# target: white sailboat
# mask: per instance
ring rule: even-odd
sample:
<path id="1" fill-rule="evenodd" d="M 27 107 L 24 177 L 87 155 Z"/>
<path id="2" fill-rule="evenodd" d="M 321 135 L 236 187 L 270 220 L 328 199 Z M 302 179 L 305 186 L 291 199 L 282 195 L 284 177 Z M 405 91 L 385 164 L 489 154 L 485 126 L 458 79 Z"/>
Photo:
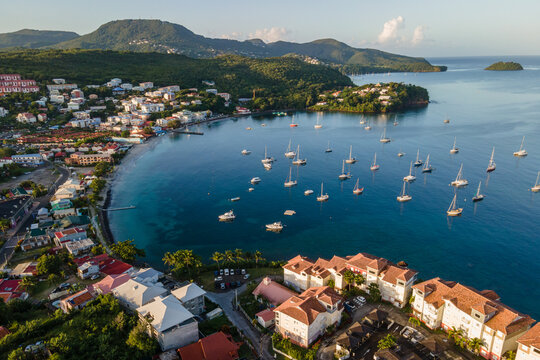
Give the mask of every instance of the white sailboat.
<path id="1" fill-rule="evenodd" d="M 366 124 L 366 122 L 363 114 L 362 117 L 360 121 L 360 125 L 362 125 Z"/>
<path id="2" fill-rule="evenodd" d="M 272 163 L 268 162 L 270 163 L 263 163 L 263 168 L 264 166 L 265 170 L 271 170 L 272 168 Z"/>
<path id="3" fill-rule="evenodd" d="M 451 182 L 451 185 L 457 187 L 462 187 L 468 185 L 468 181 L 467 180 L 463 178 L 463 164 L 461 164 L 460 168 L 455 180 Z"/>
<path id="4" fill-rule="evenodd" d="M 349 158 L 344 161 L 348 164 L 353 164 L 357 162 L 356 158 L 352 157 L 352 144 L 350 147 L 350 153 Z"/>
<path id="5" fill-rule="evenodd" d="M 369 125 L 369 121 L 364 128 L 366 131 L 369 131 L 373 128 Z"/>
<path id="6" fill-rule="evenodd" d="M 274 158 L 273 157 L 269 157 L 267 153 L 267 146 L 265 146 L 265 153 L 264 158 L 260 161 L 264 164 L 266 164 L 274 162 Z"/>
<path id="7" fill-rule="evenodd" d="M 414 166 L 417 167 L 421 166 L 423 163 L 423 162 L 419 157 L 419 149 L 417 151 L 417 155 L 415 163 L 414 161 Z"/>
<path id="8" fill-rule="evenodd" d="M 290 139 L 287 149 L 284 155 L 288 158 L 293 158 L 297 155 L 296 154 L 291 148 L 292 143 L 292 139 Z"/>
<path id="9" fill-rule="evenodd" d="M 399 122 L 397 120 L 397 116 L 396 114 L 393 124 L 393 126 L 398 126 L 399 124 Z"/>
<path id="10" fill-rule="evenodd" d="M 531 188 L 531 191 L 536 193 L 539 192 L 540 192 L 540 172 L 539 170 L 537 177 L 535 185 Z"/>
<path id="11" fill-rule="evenodd" d="M 319 196 L 317 197 L 317 201 L 319 202 L 323 202 L 328 201 L 329 197 L 329 195 L 324 193 L 323 188 L 323 183 L 321 183 L 321 192 Z"/>
<path id="12" fill-rule="evenodd" d="M 383 131 L 383 133 L 380 139 L 380 142 L 383 143 L 387 143 L 391 142 L 391 139 L 386 137 L 386 126 Z"/>
<path id="13" fill-rule="evenodd" d="M 453 146 L 450 150 L 450 154 L 455 154 L 459 152 L 459 148 L 457 147 L 456 146 L 456 138 L 455 136 Z"/>
<path id="14" fill-rule="evenodd" d="M 359 185 L 359 178 L 358 178 L 354 188 L 353 190 L 353 194 L 358 195 L 362 194 L 364 189 L 364 187 L 360 188 Z"/>
<path id="15" fill-rule="evenodd" d="M 328 144 L 326 149 L 325 152 L 328 153 L 332 152 L 332 148 L 330 147 L 330 143 L 328 140 Z"/>
<path id="16" fill-rule="evenodd" d="M 447 124 L 450 123 L 450 119 L 448 117 L 444 117 L 446 118 L 443 120 L 443 123 Z"/>
<path id="17" fill-rule="evenodd" d="M 287 180 L 284 184 L 285 187 L 292 187 L 297 185 L 297 180 L 292 181 L 292 169 L 290 166 L 290 169 L 289 176 Z"/>
<path id="18" fill-rule="evenodd" d="M 370 167 L 370 170 L 373 171 L 379 170 L 380 166 L 376 163 L 376 152 L 374 155 L 374 159 Z"/>
<path id="19" fill-rule="evenodd" d="M 342 167 L 342 173 L 338 176 L 339 180 L 346 180 L 350 178 L 351 178 L 350 172 L 345 173 L 345 160 L 343 160 Z"/>
<path id="20" fill-rule="evenodd" d="M 410 170 L 409 175 L 405 176 L 403 179 L 403 181 L 408 182 L 412 182 L 416 180 L 416 175 L 415 177 L 412 173 L 413 165 L 411 160 L 410 166 Z"/>
<path id="21" fill-rule="evenodd" d="M 514 152 L 513 155 L 519 157 L 523 157 L 528 155 L 527 151 L 522 147 L 524 147 L 524 143 L 525 137 L 524 135 L 522 139 L 521 145 L 518 151 Z"/>
<path id="22" fill-rule="evenodd" d="M 412 198 L 412 196 L 408 194 L 407 195 L 406 188 L 408 182 L 404 181 L 403 184 L 402 190 L 399 196 L 397 196 L 397 201 L 400 202 L 406 202 L 411 200 Z"/>
<path id="23" fill-rule="evenodd" d="M 430 154 L 428 154 L 426 159 L 426 163 L 425 163 L 423 168 L 422 171 L 424 173 L 431 173 L 433 169 L 429 162 L 430 156 Z"/>
<path id="24" fill-rule="evenodd" d="M 322 124 L 320 124 L 320 113 L 318 113 L 317 116 L 317 121 L 315 125 L 314 126 L 315 129 L 319 129 L 322 128 Z"/>
<path id="25" fill-rule="evenodd" d="M 231 210 L 223 214 L 218 216 L 219 221 L 225 222 L 226 221 L 233 221 L 235 218 L 236 217 L 233 211 L 234 210 Z"/>
<path id="26" fill-rule="evenodd" d="M 477 202 L 483 200 L 485 196 L 484 195 L 480 193 L 481 186 L 481 182 L 480 180 L 476 194 L 472 199 L 473 202 Z"/>
<path id="27" fill-rule="evenodd" d="M 307 161 L 306 159 L 301 159 L 299 155 L 300 151 L 300 145 L 298 145 L 296 155 L 296 159 L 291 163 L 294 165 L 306 165 Z"/>
<path id="28" fill-rule="evenodd" d="M 457 205 L 457 194 L 455 194 L 451 203 L 447 211 L 447 215 L 452 217 L 459 216 L 462 214 L 463 208 L 458 208 Z"/>
<path id="29" fill-rule="evenodd" d="M 489 173 L 489 172 L 493 172 L 496 168 L 496 163 L 494 161 L 494 148 L 493 146 L 492 152 L 488 166 L 486 171 Z"/>

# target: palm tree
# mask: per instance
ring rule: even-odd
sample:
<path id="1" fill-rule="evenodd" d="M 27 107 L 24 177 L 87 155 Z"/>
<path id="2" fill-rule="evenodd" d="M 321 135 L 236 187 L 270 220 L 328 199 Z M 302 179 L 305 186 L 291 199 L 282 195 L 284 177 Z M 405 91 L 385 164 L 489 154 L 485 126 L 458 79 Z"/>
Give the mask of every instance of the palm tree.
<path id="1" fill-rule="evenodd" d="M 195 255 L 192 250 L 183 249 L 185 250 L 179 250 L 172 254 L 169 252 L 165 253 L 163 260 L 165 264 L 173 268 L 174 271 L 178 271 L 184 269 L 188 270 L 188 275 L 191 279 L 191 268 L 198 268 L 202 266 L 202 263 L 199 256 Z"/>
<path id="2" fill-rule="evenodd" d="M 351 286 L 354 283 L 356 275 L 351 271 L 347 269 L 343 275 L 343 277 L 347 284 L 349 291 Z"/>
<path id="3" fill-rule="evenodd" d="M 354 278 L 354 283 L 358 286 L 359 286 L 365 283 L 365 279 L 363 275 L 361 274 L 356 274 Z"/>
<path id="4" fill-rule="evenodd" d="M 448 332 L 448 338 L 450 339 L 454 339 L 455 342 L 457 342 L 457 339 L 461 338 L 463 335 L 463 330 L 461 329 L 457 329 L 454 327 L 452 327 Z"/>
<path id="5" fill-rule="evenodd" d="M 212 260 L 216 262 L 218 266 L 218 270 L 220 270 L 220 261 L 223 261 L 225 257 L 224 254 L 216 251 L 216 252 L 213 253 L 211 259 Z"/>
<path id="6" fill-rule="evenodd" d="M 254 259 L 256 263 L 256 267 L 258 266 L 258 262 L 261 261 L 265 260 L 264 259 L 262 255 L 262 252 L 258 250 L 256 250 L 253 255 Z"/>
<path id="7" fill-rule="evenodd" d="M 242 262 L 244 259 L 244 253 L 242 249 L 237 249 L 239 248 L 235 249 L 234 254 L 235 258 L 238 263 Z"/>
<path id="8" fill-rule="evenodd" d="M 3 234 L 4 233 L 9 229 L 11 224 L 9 219 L 3 218 L 4 219 L 0 219 L 0 230 Z"/>
<path id="9" fill-rule="evenodd" d="M 225 258 L 225 260 L 229 263 L 234 263 L 235 261 L 235 256 L 234 252 L 230 250 L 226 250 L 224 254 Z"/>
<path id="10" fill-rule="evenodd" d="M 25 276 L 21 281 L 20 285 L 24 287 L 26 291 L 31 292 L 33 287 L 36 285 L 36 279 L 33 277 L 35 276 Z"/>
<path id="11" fill-rule="evenodd" d="M 477 337 L 470 339 L 467 344 L 467 347 L 476 354 L 477 354 L 480 349 L 480 347 L 484 345 L 482 339 L 476 338 Z"/>
<path id="12" fill-rule="evenodd" d="M 421 323 L 419 319 L 413 316 L 411 316 L 410 318 L 409 316 L 408 322 L 412 324 L 415 329 L 416 327 L 421 325 Z"/>

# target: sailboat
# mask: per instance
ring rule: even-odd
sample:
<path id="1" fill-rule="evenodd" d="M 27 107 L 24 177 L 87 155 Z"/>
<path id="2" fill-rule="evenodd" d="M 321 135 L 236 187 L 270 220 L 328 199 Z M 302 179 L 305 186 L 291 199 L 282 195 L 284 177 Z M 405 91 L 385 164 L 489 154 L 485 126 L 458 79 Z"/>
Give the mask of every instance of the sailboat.
<path id="1" fill-rule="evenodd" d="M 362 117 L 360 121 L 360 125 L 362 125 L 366 124 L 366 121 L 363 114 Z"/>
<path id="2" fill-rule="evenodd" d="M 317 115 L 317 121 L 315 125 L 314 126 L 315 129 L 319 129 L 322 128 L 322 123 L 321 125 L 319 121 L 320 119 L 319 112 Z"/>
<path id="3" fill-rule="evenodd" d="M 267 146 L 265 146 L 265 153 L 264 158 L 260 161 L 264 164 L 266 164 L 274 162 L 274 158 L 268 156 L 267 151 Z"/>
<path id="4" fill-rule="evenodd" d="M 272 163 L 270 162 L 266 163 L 263 163 L 263 168 L 264 166 L 265 170 L 271 170 L 272 168 Z"/>
<path id="5" fill-rule="evenodd" d="M 454 142 L 453 146 L 450 151 L 450 154 L 455 154 L 459 152 L 459 148 L 456 147 L 456 136 L 454 139 Z"/>
<path id="6" fill-rule="evenodd" d="M 494 146 L 493 148 L 490 160 L 486 171 L 489 173 L 489 172 L 493 172 L 496 168 L 496 163 L 494 161 Z"/>
<path id="7" fill-rule="evenodd" d="M 447 124 L 450 123 L 450 120 L 447 116 L 443 121 L 443 123 Z"/>
<path id="8" fill-rule="evenodd" d="M 351 178 L 350 172 L 345 173 L 345 160 L 343 160 L 342 169 L 342 173 L 337 177 L 341 180 L 346 180 L 350 178 Z"/>
<path id="9" fill-rule="evenodd" d="M 294 122 L 294 114 L 291 119 L 290 127 L 297 127 L 298 125 L 298 124 Z"/>
<path id="10" fill-rule="evenodd" d="M 353 190 L 353 194 L 358 195 L 362 194 L 364 189 L 363 186 L 361 189 L 359 186 L 359 178 L 358 178 L 354 188 Z"/>
<path id="11" fill-rule="evenodd" d="M 288 158 L 293 158 L 297 155 L 296 154 L 291 148 L 292 143 L 292 139 L 290 139 L 288 147 L 284 155 Z"/>
<path id="12" fill-rule="evenodd" d="M 465 179 L 463 179 L 463 164 L 461 164 L 460 168 L 455 180 L 451 182 L 451 185 L 457 187 L 462 187 L 468 185 L 468 181 Z"/>
<path id="13" fill-rule="evenodd" d="M 324 193 L 323 190 L 323 183 L 321 183 L 321 192 L 319 196 L 317 197 L 317 201 L 322 202 L 328 201 L 329 197 L 329 195 Z"/>
<path id="14" fill-rule="evenodd" d="M 383 143 L 387 143 L 391 142 L 391 139 L 386 137 L 386 126 L 383 131 L 383 133 L 380 139 L 380 142 Z"/>
<path id="15" fill-rule="evenodd" d="M 480 180 L 476 194 L 472 199 L 473 202 L 477 202 L 483 200 L 485 196 L 484 195 L 480 193 L 481 186 L 481 182 Z"/>
<path id="16" fill-rule="evenodd" d="M 357 162 L 357 160 L 356 159 L 352 157 L 352 144 L 350 147 L 350 153 L 349 158 L 344 161 L 348 164 L 353 164 Z"/>
<path id="17" fill-rule="evenodd" d="M 414 161 L 414 166 L 417 167 L 421 166 L 423 163 L 423 162 L 419 157 L 419 149 L 417 151 L 417 155 L 415 163 Z"/>
<path id="18" fill-rule="evenodd" d="M 536 181 L 535 186 L 534 185 L 531 189 L 531 191 L 536 193 L 539 192 L 540 192 L 540 173 L 539 171 L 537 177 Z"/>
<path id="19" fill-rule="evenodd" d="M 374 155 L 374 159 L 372 164 L 371 165 L 370 170 L 373 171 L 379 170 L 380 166 L 376 163 L 376 152 Z"/>
<path id="20" fill-rule="evenodd" d="M 463 208 L 458 208 L 457 205 L 457 194 L 454 194 L 453 200 L 452 201 L 447 211 L 447 216 L 456 217 L 454 216 L 459 216 L 462 214 Z"/>
<path id="21" fill-rule="evenodd" d="M 330 147 L 330 143 L 328 140 L 328 144 L 326 149 L 325 152 L 328 153 L 332 152 L 332 149 Z"/>
<path id="22" fill-rule="evenodd" d="M 404 180 L 402 190 L 399 196 L 397 196 L 397 201 L 400 202 L 406 202 L 411 200 L 412 198 L 412 196 L 406 193 L 406 190 L 407 182 L 405 181 Z"/>
<path id="23" fill-rule="evenodd" d="M 520 148 L 519 150 L 513 153 L 513 155 L 519 157 L 523 157 L 528 155 L 527 151 L 523 148 L 524 144 L 524 142 L 525 136 L 523 136 Z"/>
<path id="24" fill-rule="evenodd" d="M 399 122 L 397 120 L 397 114 L 393 123 L 393 126 L 398 126 L 399 124 Z"/>
<path id="25" fill-rule="evenodd" d="M 307 161 L 306 159 L 302 159 L 299 157 L 299 153 L 300 145 L 298 145 L 296 155 L 296 159 L 291 163 L 294 165 L 306 165 Z"/>
<path id="26" fill-rule="evenodd" d="M 297 180 L 292 181 L 292 169 L 290 166 L 290 169 L 289 176 L 287 180 L 284 184 L 285 187 L 292 187 L 297 185 Z"/>
<path id="27" fill-rule="evenodd" d="M 405 176 L 403 179 L 403 181 L 408 182 L 412 182 L 416 180 L 416 175 L 415 177 L 412 173 L 413 165 L 411 160 L 410 166 L 410 170 L 409 175 Z"/>
<path id="28" fill-rule="evenodd" d="M 425 163 L 423 168 L 422 171 L 424 173 L 431 173 L 433 169 L 431 165 L 429 164 L 430 154 L 428 154 L 426 159 L 426 163 Z"/>
<path id="29" fill-rule="evenodd" d="M 372 129 L 373 128 L 369 125 L 369 121 L 364 128 L 367 132 L 368 131 Z"/>

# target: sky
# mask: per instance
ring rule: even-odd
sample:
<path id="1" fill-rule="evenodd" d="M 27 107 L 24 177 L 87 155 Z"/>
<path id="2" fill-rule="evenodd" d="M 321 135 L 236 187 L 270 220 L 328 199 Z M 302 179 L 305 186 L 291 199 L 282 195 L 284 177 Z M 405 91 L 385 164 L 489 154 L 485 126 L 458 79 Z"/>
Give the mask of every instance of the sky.
<path id="1" fill-rule="evenodd" d="M 189 0 L 106 0 L 79 1 L 65 0 L 32 0 L 16 1 L 0 0 L 0 33 L 16 31 L 25 28 L 44 30 L 65 30 L 85 34 L 91 32 L 107 21 L 122 19 L 158 19 L 183 25 L 198 34 L 211 37 L 243 40 L 256 37 L 268 42 L 279 40 L 306 42 L 322 38 L 333 38 L 355 47 L 369 47 L 411 56 L 433 57 L 454 56 L 525 55 L 540 55 L 540 0 L 453 0 L 449 1 L 431 0 L 341 0 L 337 1 L 301 0 L 272 0 L 268 1 L 252 0 Z"/>

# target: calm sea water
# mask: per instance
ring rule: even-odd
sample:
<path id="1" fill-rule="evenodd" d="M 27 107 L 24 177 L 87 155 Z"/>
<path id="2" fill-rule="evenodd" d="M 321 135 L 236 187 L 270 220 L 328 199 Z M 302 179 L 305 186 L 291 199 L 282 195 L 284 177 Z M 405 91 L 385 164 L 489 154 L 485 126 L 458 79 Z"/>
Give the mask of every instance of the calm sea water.
<path id="1" fill-rule="evenodd" d="M 232 249 L 261 250 L 269 259 L 286 259 L 298 254 L 327 257 L 368 252 L 396 261 L 405 260 L 425 279 L 435 276 L 462 282 L 480 289 L 488 288 L 497 291 L 507 304 L 539 318 L 540 278 L 540 195 L 529 192 L 540 169 L 540 57 L 512 58 L 523 64 L 526 70 L 519 72 L 488 72 L 481 69 L 502 58 L 469 58 L 431 59 L 435 64 L 448 64 L 449 72 L 418 74 L 382 74 L 353 77 L 356 84 L 396 81 L 417 84 L 428 88 L 432 102 L 427 108 L 391 115 L 364 116 L 374 128 L 368 132 L 360 125 L 361 115 L 301 113 L 294 115 L 299 127 L 289 128 L 291 117 L 249 117 L 201 126 L 204 136 L 171 135 L 153 140 L 131 153 L 118 172 L 113 188 L 112 206 L 137 205 L 135 210 L 112 212 L 109 218 L 115 239 L 135 239 L 137 244 L 145 249 L 149 263 L 160 266 L 163 252 L 184 248 L 192 249 L 206 260 L 214 250 Z M 417 179 L 409 188 L 413 200 L 402 205 L 396 201 L 411 160 L 415 159 L 418 148 L 422 159 L 429 153 L 435 172 L 426 175 L 417 170 Z M 458 191 L 458 204 L 464 208 L 462 217 L 449 219 L 445 214 L 455 191 L 449 184 L 455 177 L 462 162 L 469 186 Z M 290 163 L 283 155 L 290 139 L 308 161 L 307 166 L 291 168 L 299 186 L 287 189 L 282 185 L 289 173 Z M 353 178 L 344 182 L 338 180 L 343 160 L 348 156 L 350 144 L 358 162 L 350 167 Z M 265 171 L 261 164 L 265 144 L 277 161 L 271 171 Z M 287 226 L 281 234 L 266 232 L 263 225 L 280 220 Z M 217 216 L 231 209 L 238 215 L 234 223 L 218 223 Z M 518 149 L 523 135 L 529 156 L 518 160 L 511 153 Z M 331 199 L 323 205 L 315 201 L 322 181 Z M 474 205 L 471 200 L 480 180 L 486 199 Z M 487 177 L 486 170 L 493 145 L 497 170 Z M 355 196 L 351 192 L 358 177 L 365 190 L 363 195 Z M 376 174 L 368 169 L 375 152 L 381 167 Z M 392 143 L 380 144 L 379 139 L 385 126 Z M 251 177 L 263 178 L 253 192 L 248 192 Z M 460 151 L 456 156 L 448 154 L 455 136 Z M 282 215 L 288 208 L 298 213 L 291 217 Z M 323 125 L 323 129 L 313 129 L 318 117 Z M 248 157 L 240 154 L 245 147 L 253 152 Z M 305 189 L 314 189 L 315 195 L 304 196 Z M 334 152 L 325 154 L 328 140 Z M 228 199 L 237 196 L 242 200 L 232 203 Z M 401 150 L 407 154 L 401 159 L 396 154 Z M 447 115 L 451 120 L 450 125 L 442 122 Z M 396 117 L 400 125 L 392 126 Z"/>

